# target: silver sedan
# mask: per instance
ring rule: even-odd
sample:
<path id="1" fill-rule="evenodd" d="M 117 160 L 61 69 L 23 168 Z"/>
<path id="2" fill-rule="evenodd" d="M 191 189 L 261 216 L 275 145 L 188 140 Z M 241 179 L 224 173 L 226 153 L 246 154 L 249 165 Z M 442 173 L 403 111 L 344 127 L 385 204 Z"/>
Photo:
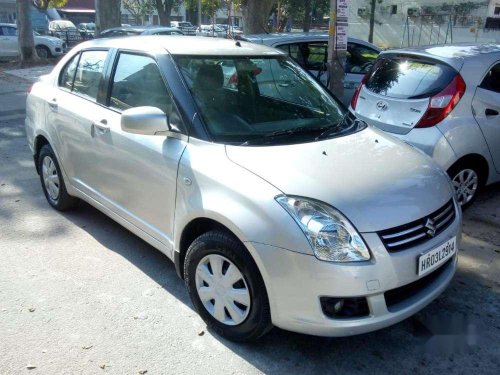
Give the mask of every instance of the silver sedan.
<path id="1" fill-rule="evenodd" d="M 348 113 L 327 91 L 282 51 L 261 45 L 216 38 L 143 36 L 126 38 L 102 39 L 80 44 L 56 65 L 53 72 L 34 85 L 27 99 L 26 132 L 47 201 L 57 210 L 73 209 L 80 199 L 88 202 L 167 255 L 186 284 L 195 309 L 214 331 L 234 341 L 253 340 L 265 334 L 273 325 L 293 331 L 324 336 L 345 336 L 376 330 L 401 321 L 426 306 L 444 290 L 455 273 L 461 230 L 461 213 L 448 177 L 430 158 Z M 234 67 L 236 73 L 227 78 L 222 67 Z"/>

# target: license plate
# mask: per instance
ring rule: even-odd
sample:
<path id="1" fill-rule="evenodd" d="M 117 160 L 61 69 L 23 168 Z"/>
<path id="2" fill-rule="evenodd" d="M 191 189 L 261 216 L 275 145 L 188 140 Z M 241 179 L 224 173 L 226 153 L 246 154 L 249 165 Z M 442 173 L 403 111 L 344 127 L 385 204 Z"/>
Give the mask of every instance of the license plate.
<path id="1" fill-rule="evenodd" d="M 456 237 L 454 237 L 449 240 L 443 244 L 436 248 L 422 255 L 418 259 L 418 277 L 426 274 L 437 268 L 444 263 L 453 256 L 456 252 Z"/>

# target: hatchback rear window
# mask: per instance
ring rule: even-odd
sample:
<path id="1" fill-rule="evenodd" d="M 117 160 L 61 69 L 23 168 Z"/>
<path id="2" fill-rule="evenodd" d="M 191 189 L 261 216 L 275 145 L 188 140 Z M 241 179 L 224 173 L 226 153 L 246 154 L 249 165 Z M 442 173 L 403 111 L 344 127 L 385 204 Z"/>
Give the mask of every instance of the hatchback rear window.
<path id="1" fill-rule="evenodd" d="M 366 88 L 377 94 L 389 97 L 405 99 L 416 99 L 430 97 L 440 92 L 450 83 L 457 73 L 454 69 L 444 64 L 414 60 L 406 58 L 381 58 L 376 63 L 369 78 L 366 83 Z"/>

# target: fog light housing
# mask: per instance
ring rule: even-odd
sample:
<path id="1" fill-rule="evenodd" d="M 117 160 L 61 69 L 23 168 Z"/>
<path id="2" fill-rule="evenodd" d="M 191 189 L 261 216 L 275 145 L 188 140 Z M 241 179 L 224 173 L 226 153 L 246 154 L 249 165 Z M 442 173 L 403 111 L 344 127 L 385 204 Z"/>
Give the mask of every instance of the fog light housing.
<path id="1" fill-rule="evenodd" d="M 369 315 L 369 309 L 367 301 L 365 297 L 353 297 L 349 298 L 331 297 L 320 297 L 320 301 L 321 307 L 323 312 L 327 317 L 336 319 L 365 317 Z"/>

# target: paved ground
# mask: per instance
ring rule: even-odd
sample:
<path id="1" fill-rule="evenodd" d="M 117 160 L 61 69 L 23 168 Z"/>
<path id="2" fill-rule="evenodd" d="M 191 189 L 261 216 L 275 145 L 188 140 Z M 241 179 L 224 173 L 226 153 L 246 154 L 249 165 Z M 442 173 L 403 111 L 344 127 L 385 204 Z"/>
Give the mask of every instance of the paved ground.
<path id="1" fill-rule="evenodd" d="M 459 270 L 449 289 L 438 299 L 416 316 L 388 329 L 351 338 L 327 339 L 295 334 L 276 329 L 258 343 L 242 345 L 229 342 L 211 334 L 193 310 L 182 281 L 176 276 L 173 264 L 159 252 L 90 206 L 84 205 L 77 211 L 62 214 L 50 208 L 43 196 L 26 141 L 23 127 L 24 97 L 29 83 L 21 78 L 5 75 L 0 69 L 0 374 L 35 373 L 46 374 L 93 373 L 136 374 L 147 369 L 147 374 L 192 373 L 385 374 L 424 374 L 428 373 L 497 374 L 500 362 L 500 186 L 490 187 L 465 217 L 463 245 L 460 254 Z"/>

